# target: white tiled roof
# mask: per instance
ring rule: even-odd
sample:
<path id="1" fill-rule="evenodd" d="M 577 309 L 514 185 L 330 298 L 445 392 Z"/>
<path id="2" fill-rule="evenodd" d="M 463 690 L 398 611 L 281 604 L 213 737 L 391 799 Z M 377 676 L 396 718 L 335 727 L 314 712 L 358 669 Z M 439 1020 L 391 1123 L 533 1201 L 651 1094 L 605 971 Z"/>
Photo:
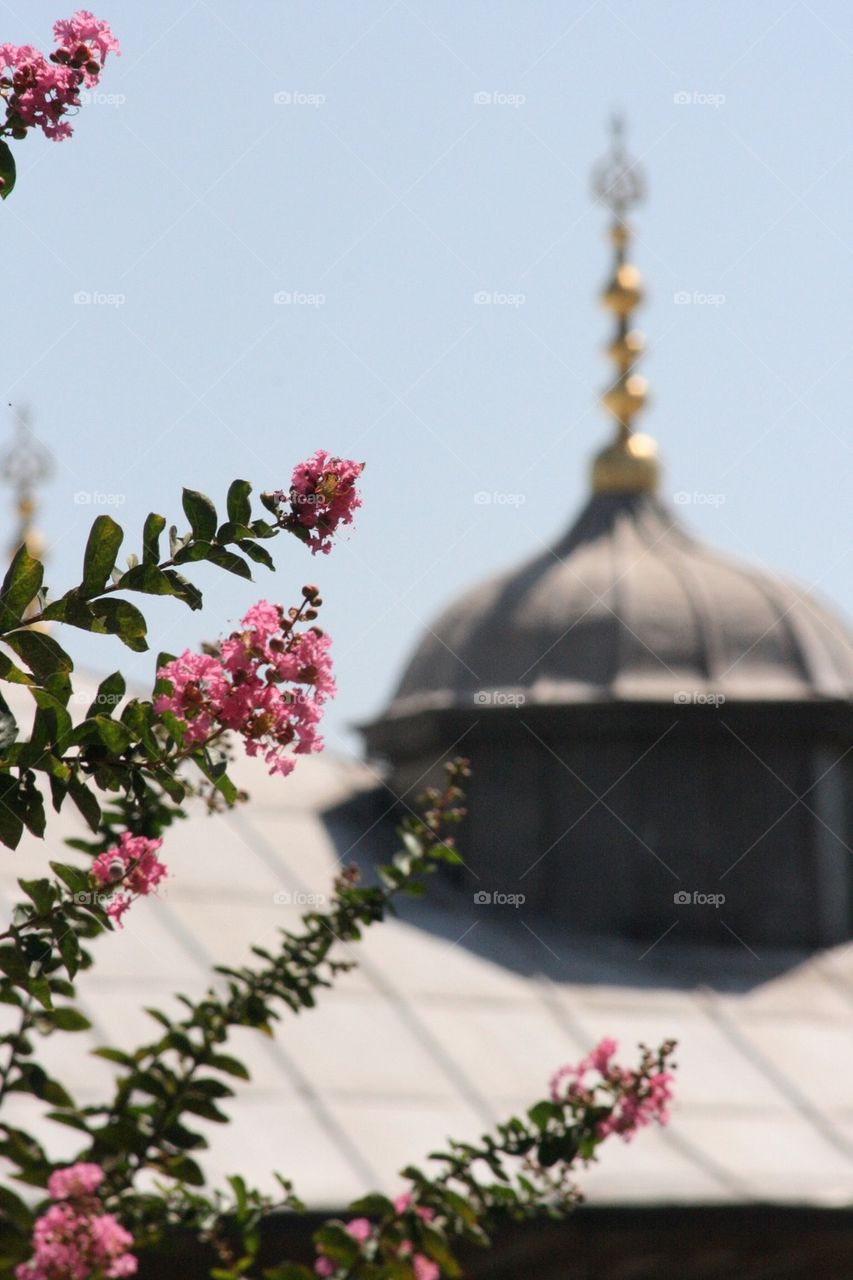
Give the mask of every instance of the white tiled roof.
<path id="1" fill-rule="evenodd" d="M 485 911 L 434 881 L 426 900 L 408 907 L 406 918 L 373 927 L 350 955 L 361 962 L 310 1013 L 284 1017 L 275 1042 L 248 1031 L 237 1031 L 233 1043 L 254 1077 L 229 1105 L 235 1124 L 206 1127 L 211 1147 L 200 1158 L 214 1179 L 239 1170 L 261 1186 L 271 1186 L 273 1169 L 293 1178 L 300 1195 L 317 1208 L 339 1205 L 372 1186 L 394 1190 L 401 1165 L 422 1159 L 448 1136 L 466 1138 L 542 1096 L 552 1069 L 578 1057 L 602 1035 L 614 1035 L 628 1057 L 638 1041 L 679 1040 L 678 1100 L 669 1130 L 644 1132 L 629 1146 L 613 1141 L 582 1181 L 596 1203 L 776 1201 L 834 1205 L 853 1202 L 853 945 L 816 955 L 753 955 L 740 948 L 680 948 L 667 939 L 643 958 L 643 945 L 608 939 L 568 938 L 510 909 Z M 213 819 L 200 812 L 168 832 L 163 854 L 171 875 L 159 898 L 134 903 L 123 929 L 95 943 L 97 964 L 79 980 L 80 1004 L 93 1023 L 93 1032 L 45 1041 L 45 1059 L 83 1104 L 104 1098 L 112 1068 L 85 1052 L 99 1042 L 129 1048 L 156 1033 L 143 1005 L 173 1008 L 172 992 L 201 993 L 211 964 L 243 962 L 252 943 L 274 946 L 277 926 L 295 924 L 300 907 L 276 903 L 274 894 L 327 892 L 339 854 L 322 815 L 373 782 L 367 770 L 326 757 L 302 760 L 290 779 L 271 779 L 247 760 L 234 773 L 253 798 L 233 813 Z M 0 856 L 0 895 L 4 916 L 15 897 L 15 876 L 37 874 L 49 858 L 74 858 L 60 843 L 78 825 L 70 811 L 50 822 L 45 844 L 28 839 Z M 358 842 L 369 823 L 338 810 L 334 827 L 341 854 Z M 45 1121 L 40 1130 L 58 1156 L 75 1152 L 75 1134 Z"/>

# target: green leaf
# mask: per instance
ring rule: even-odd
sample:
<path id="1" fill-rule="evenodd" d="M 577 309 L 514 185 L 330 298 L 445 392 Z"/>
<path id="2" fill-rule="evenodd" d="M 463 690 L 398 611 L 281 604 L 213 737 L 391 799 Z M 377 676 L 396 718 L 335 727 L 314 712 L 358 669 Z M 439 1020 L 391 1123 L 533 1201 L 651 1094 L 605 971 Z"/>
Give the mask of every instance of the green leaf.
<path id="1" fill-rule="evenodd" d="M 69 977 L 72 981 L 78 971 L 81 954 L 81 950 L 79 942 L 73 928 L 68 922 L 67 918 L 63 912 L 59 912 L 58 917 L 54 922 L 54 934 L 56 938 L 57 946 Z"/>
<path id="2" fill-rule="evenodd" d="M 124 572 L 116 585 L 119 590 L 133 590 L 143 593 L 155 595 L 172 595 L 176 594 L 175 590 L 166 573 L 155 564 L 147 563 L 140 563 Z"/>
<path id="3" fill-rule="evenodd" d="M 330 1222 L 325 1225 L 315 1232 L 313 1236 L 314 1242 L 325 1255 L 341 1266 L 351 1267 L 358 1259 L 360 1252 L 359 1244 L 346 1230 L 343 1225 Z"/>
<path id="4" fill-rule="evenodd" d="M 210 499 L 205 495 L 195 490 L 184 488 L 182 496 L 183 509 L 190 523 L 194 538 L 205 540 L 211 540 L 215 535 L 218 523 L 216 510 Z"/>
<path id="5" fill-rule="evenodd" d="M 34 682 L 31 676 L 20 668 L 4 653 L 0 653 L 0 680 L 23 685 L 30 685 Z"/>
<path id="6" fill-rule="evenodd" d="M 17 984 L 25 983 L 29 975 L 29 967 L 27 959 L 14 944 L 3 944 L 0 948 L 0 971 Z"/>
<path id="7" fill-rule="evenodd" d="M 98 832 L 101 814 L 100 806 L 96 798 L 85 783 L 74 774 L 69 781 L 69 794 L 80 812 L 92 830 Z"/>
<path id="8" fill-rule="evenodd" d="M 245 1080 L 249 1080 L 250 1076 L 246 1067 L 237 1059 L 228 1055 L 220 1054 L 211 1054 L 205 1061 L 206 1066 Z"/>
<path id="9" fill-rule="evenodd" d="M 69 672 L 73 670 L 73 661 L 52 636 L 33 630 L 20 630 L 5 636 L 4 641 L 24 662 L 39 679 L 43 679 L 59 671 Z"/>
<path id="10" fill-rule="evenodd" d="M 36 787 L 32 786 L 23 795 L 25 810 L 23 816 L 26 827 L 33 835 L 40 839 L 45 835 L 46 819 L 42 794 Z"/>
<path id="11" fill-rule="evenodd" d="M 133 741 L 133 735 L 126 725 L 119 721 L 114 720 L 106 716 L 99 715 L 94 718 L 94 723 L 101 741 L 113 755 L 120 755 L 126 751 Z"/>
<path id="12" fill-rule="evenodd" d="M 156 513 L 150 513 L 146 519 L 143 529 L 143 564 L 158 564 L 160 557 L 159 538 L 166 525 L 166 518 Z"/>
<path id="13" fill-rule="evenodd" d="M 41 976 L 34 976 L 29 978 L 26 984 L 30 993 L 46 1010 L 53 1010 L 51 991 L 47 979 Z M 45 1099 L 57 1105 L 64 1105 L 61 1103 L 57 1103 L 53 1097 Z"/>
<path id="14" fill-rule="evenodd" d="M 52 1016 L 53 1023 L 59 1030 L 70 1032 L 82 1031 L 90 1029 L 92 1024 L 81 1012 L 76 1009 L 68 1007 L 54 1009 Z"/>
<path id="15" fill-rule="evenodd" d="M 5 200 L 11 194 L 16 182 L 16 166 L 13 153 L 5 141 L 0 140 L 0 185 L 0 197 Z"/>
<path id="16" fill-rule="evenodd" d="M 316 1280 L 316 1274 L 305 1266 L 293 1263 L 282 1263 L 270 1268 L 264 1269 L 262 1273 L 264 1280 Z"/>
<path id="17" fill-rule="evenodd" d="M 134 1058 L 130 1055 L 118 1049 L 107 1047 L 102 1047 L 91 1051 L 92 1055 L 127 1067 L 132 1067 L 136 1064 Z"/>
<path id="18" fill-rule="evenodd" d="M 128 602 L 107 597 L 94 600 L 89 603 L 91 608 L 103 625 L 100 629 L 107 633 L 117 635 L 127 647 L 136 652 L 146 652 L 148 647 L 146 639 L 147 628 L 144 616 L 136 607 Z"/>
<path id="19" fill-rule="evenodd" d="M 565 1134 L 546 1135 L 539 1144 L 537 1152 L 537 1160 L 544 1168 L 550 1168 L 559 1161 L 569 1162 L 576 1156 L 578 1149 L 577 1137 L 572 1132 Z"/>
<path id="20" fill-rule="evenodd" d="M 379 1219 L 395 1216 L 394 1205 L 390 1199 L 378 1193 L 370 1193 L 351 1203 L 347 1209 L 349 1215 Z"/>
<path id="21" fill-rule="evenodd" d="M 84 573 L 80 590 L 85 597 L 96 596 L 105 586 L 115 565 L 117 555 L 124 536 L 122 528 L 108 515 L 100 515 L 94 520 L 87 543 L 84 558 Z"/>
<path id="22" fill-rule="evenodd" d="M 240 557 L 225 548 L 207 541 L 202 540 L 195 542 L 179 551 L 175 557 L 175 562 L 179 564 L 206 560 L 239 576 L 251 580 L 251 571 L 247 563 Z"/>
<path id="23" fill-rule="evenodd" d="M 266 549 L 247 539 L 238 539 L 237 544 L 244 553 L 252 560 L 258 563 L 262 563 L 271 570 L 274 570 L 274 562 L 270 554 Z"/>
<path id="24" fill-rule="evenodd" d="M 251 494 L 251 483 L 238 479 L 233 481 L 229 488 L 227 498 L 227 513 L 230 521 L 241 524 L 248 524 L 251 518 L 251 503 L 249 495 Z"/>
<path id="25" fill-rule="evenodd" d="M 560 1121 L 564 1115 L 564 1109 L 562 1105 L 546 1100 L 542 1100 L 527 1111 L 527 1115 L 534 1126 L 541 1130 L 545 1129 L 549 1121 L 553 1120 Z"/>
<path id="26" fill-rule="evenodd" d="M 161 1167 L 165 1173 L 183 1183 L 193 1186 L 203 1186 L 205 1182 L 204 1173 L 196 1162 L 190 1157 L 186 1155 L 176 1155 L 163 1162 Z"/>
<path id="27" fill-rule="evenodd" d="M 18 735 L 18 726 L 15 718 L 4 698 L 0 693 L 0 751 L 4 751 L 15 743 Z"/>
<path id="28" fill-rule="evenodd" d="M 33 600 L 42 586 L 43 574 L 43 565 L 29 553 L 23 544 L 16 553 L 0 587 L 0 631 L 7 632 L 21 625 L 26 608 Z"/>
<path id="29" fill-rule="evenodd" d="M 25 808 L 20 792 L 20 783 L 8 773 L 0 773 L 0 841 L 8 847 L 15 849 L 20 841 L 24 829 L 23 816 Z"/>
<path id="30" fill-rule="evenodd" d="M 32 1228 L 33 1216 L 29 1208 L 16 1194 L 6 1187 L 0 1187 L 0 1212 L 3 1220 L 14 1225 L 22 1231 L 28 1233 Z"/>
<path id="31" fill-rule="evenodd" d="M 34 904 L 38 915 L 46 915 L 54 904 L 55 894 L 54 887 L 49 879 L 43 878 L 36 880 L 29 880 L 19 879 L 17 883 Z"/>
<path id="32" fill-rule="evenodd" d="M 121 701 L 126 689 L 126 685 L 123 675 L 119 672 L 115 672 L 108 676 L 99 684 L 95 697 L 89 706 L 86 713 L 86 720 L 96 715 L 111 715 Z"/>
<path id="33" fill-rule="evenodd" d="M 448 1247 L 447 1243 L 441 1234 L 434 1228 L 425 1224 L 421 1227 L 419 1245 L 421 1250 L 441 1267 L 441 1275 L 451 1280 L 455 1280 L 462 1275 L 462 1270 Z M 515 1200 L 514 1194 L 510 1192 L 511 1200 Z"/>
<path id="34" fill-rule="evenodd" d="M 173 569 L 168 569 L 163 572 L 174 588 L 173 594 L 187 604 L 190 609 L 197 610 L 201 608 L 203 603 L 202 592 L 182 575 Z"/>
<path id="35" fill-rule="evenodd" d="M 161 753 L 157 740 L 151 730 L 151 723 L 153 716 L 151 703 L 143 703 L 136 699 L 132 699 L 123 709 L 121 715 L 121 721 L 129 727 L 145 748 L 151 758 L 158 757 Z"/>
<path id="36" fill-rule="evenodd" d="M 74 893 L 85 892 L 90 888 L 89 876 L 87 872 L 73 865 L 52 861 L 49 865 L 58 878 Z"/>
<path id="37" fill-rule="evenodd" d="M 244 524 L 234 522 L 229 520 L 219 526 L 216 536 L 216 542 L 220 544 L 225 544 L 234 542 L 242 538 L 251 539 L 253 535 L 251 528 Z"/>
<path id="38" fill-rule="evenodd" d="M 32 740 L 39 748 L 36 757 L 41 754 L 41 746 L 43 739 L 57 746 L 60 755 L 73 729 L 71 718 L 64 704 L 45 688 L 34 687 L 31 692 L 38 708 L 34 722 Z"/>

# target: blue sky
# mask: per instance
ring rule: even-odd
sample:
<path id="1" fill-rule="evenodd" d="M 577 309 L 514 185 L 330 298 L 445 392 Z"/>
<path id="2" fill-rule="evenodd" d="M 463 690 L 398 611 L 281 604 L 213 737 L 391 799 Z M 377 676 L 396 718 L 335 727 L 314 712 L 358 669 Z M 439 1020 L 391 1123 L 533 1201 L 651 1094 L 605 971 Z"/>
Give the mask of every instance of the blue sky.
<path id="1" fill-rule="evenodd" d="M 732 3 L 388 0 L 332 3 L 105 2 L 100 9 L 124 45 L 65 144 L 32 137 L 16 145 L 20 186 L 3 207 L 3 403 L 28 404 L 56 463 L 39 521 L 50 543 L 48 580 L 57 592 L 74 582 L 91 516 L 116 507 L 134 551 L 148 509 L 178 519 L 182 483 L 220 498 L 238 474 L 262 489 L 286 485 L 293 463 L 318 447 L 366 460 L 365 505 L 354 530 L 328 559 L 279 543 L 278 574 L 249 585 L 201 566 L 209 606 L 202 616 L 161 601 L 149 609 L 154 646 L 174 650 L 220 634 L 259 595 L 290 601 L 306 579 L 321 583 L 341 688 L 329 721 L 329 748 L 355 748 L 348 726 L 380 710 L 426 620 L 470 582 L 536 552 L 571 520 L 586 496 L 588 459 L 610 433 L 595 400 L 608 372 L 600 349 L 609 327 L 595 300 L 609 266 L 603 214 L 588 198 L 588 171 L 606 147 L 606 121 L 615 108 L 627 114 L 629 147 L 645 167 L 650 195 L 637 215 L 634 254 L 650 296 L 638 319 L 653 348 L 644 364 L 654 400 L 643 427 L 656 436 L 666 463 L 662 494 L 719 495 L 681 508 L 688 525 L 716 545 L 789 574 L 850 611 L 851 340 L 853 157 L 853 9 L 842 0 Z M 57 0 L 0 3 L 3 41 L 47 45 Z M 101 672 L 122 664 L 147 683 L 154 656 L 132 657 L 115 642 L 73 633 L 68 644 L 80 662 Z M 522 495 L 523 502 L 475 503 L 480 493 Z M 81 493 L 120 500 L 96 506 L 74 500 Z M 516 301 L 477 304 L 477 293 Z"/>

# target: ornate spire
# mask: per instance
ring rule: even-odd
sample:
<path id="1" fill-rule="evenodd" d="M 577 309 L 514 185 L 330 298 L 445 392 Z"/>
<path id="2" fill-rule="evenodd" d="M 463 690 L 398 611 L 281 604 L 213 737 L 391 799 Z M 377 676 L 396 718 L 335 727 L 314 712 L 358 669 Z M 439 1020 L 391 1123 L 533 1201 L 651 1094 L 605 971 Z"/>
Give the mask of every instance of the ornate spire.
<path id="1" fill-rule="evenodd" d="M 634 366 L 644 350 L 644 335 L 630 327 L 631 316 L 643 299 L 641 273 L 626 259 L 631 230 L 625 215 L 644 198 L 644 179 L 637 162 L 631 159 L 623 144 L 624 125 L 620 118 L 614 118 L 611 127 L 612 139 L 610 154 L 596 166 L 591 180 L 594 197 L 611 211 L 610 237 L 614 250 L 613 274 L 602 293 L 603 304 L 616 318 L 616 331 L 606 350 L 616 369 L 616 376 L 602 396 L 602 404 L 616 421 L 617 429 L 614 441 L 596 456 L 593 465 L 593 488 L 596 493 L 651 492 L 657 487 L 658 467 L 654 442 L 647 436 L 633 431 L 633 419 L 646 402 L 647 386 L 645 378 L 634 372 Z"/>
<path id="2" fill-rule="evenodd" d="M 23 545 L 36 557 L 41 558 L 44 550 L 44 541 L 34 524 L 36 487 L 50 476 L 52 468 L 50 454 L 36 438 L 31 430 L 29 410 L 25 407 L 13 409 L 15 432 L 14 440 L 0 455 L 0 479 L 12 488 L 14 499 L 17 526 L 9 550 L 12 555 Z"/>

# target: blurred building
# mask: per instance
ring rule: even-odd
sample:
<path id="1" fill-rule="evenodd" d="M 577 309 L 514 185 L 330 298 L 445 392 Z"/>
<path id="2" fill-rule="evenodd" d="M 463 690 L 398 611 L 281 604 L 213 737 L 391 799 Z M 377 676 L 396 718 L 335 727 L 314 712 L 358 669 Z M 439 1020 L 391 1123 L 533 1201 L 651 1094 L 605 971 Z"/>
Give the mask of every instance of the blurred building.
<path id="1" fill-rule="evenodd" d="M 601 399 L 616 423 L 615 438 L 592 462 L 590 499 L 564 535 L 537 557 L 472 588 L 429 625 L 384 715 L 365 731 L 370 752 L 390 762 L 392 789 L 408 794 L 456 744 L 474 762 L 463 885 L 524 892 L 527 911 L 577 929 L 653 941 L 676 920 L 694 936 L 760 944 L 823 946 L 853 937 L 853 755 L 853 643 L 845 622 L 806 590 L 701 543 L 658 496 L 659 466 L 654 442 L 633 429 L 646 398 L 646 382 L 635 370 L 644 342 L 630 321 L 643 296 L 640 275 L 628 259 L 628 211 L 641 195 L 641 181 L 617 134 L 613 154 L 596 175 L 596 193 L 611 209 L 614 264 L 602 297 L 616 324 L 608 351 L 617 372 Z M 716 907 L 679 914 L 672 909 L 678 893 L 725 894 L 726 936 Z"/>

